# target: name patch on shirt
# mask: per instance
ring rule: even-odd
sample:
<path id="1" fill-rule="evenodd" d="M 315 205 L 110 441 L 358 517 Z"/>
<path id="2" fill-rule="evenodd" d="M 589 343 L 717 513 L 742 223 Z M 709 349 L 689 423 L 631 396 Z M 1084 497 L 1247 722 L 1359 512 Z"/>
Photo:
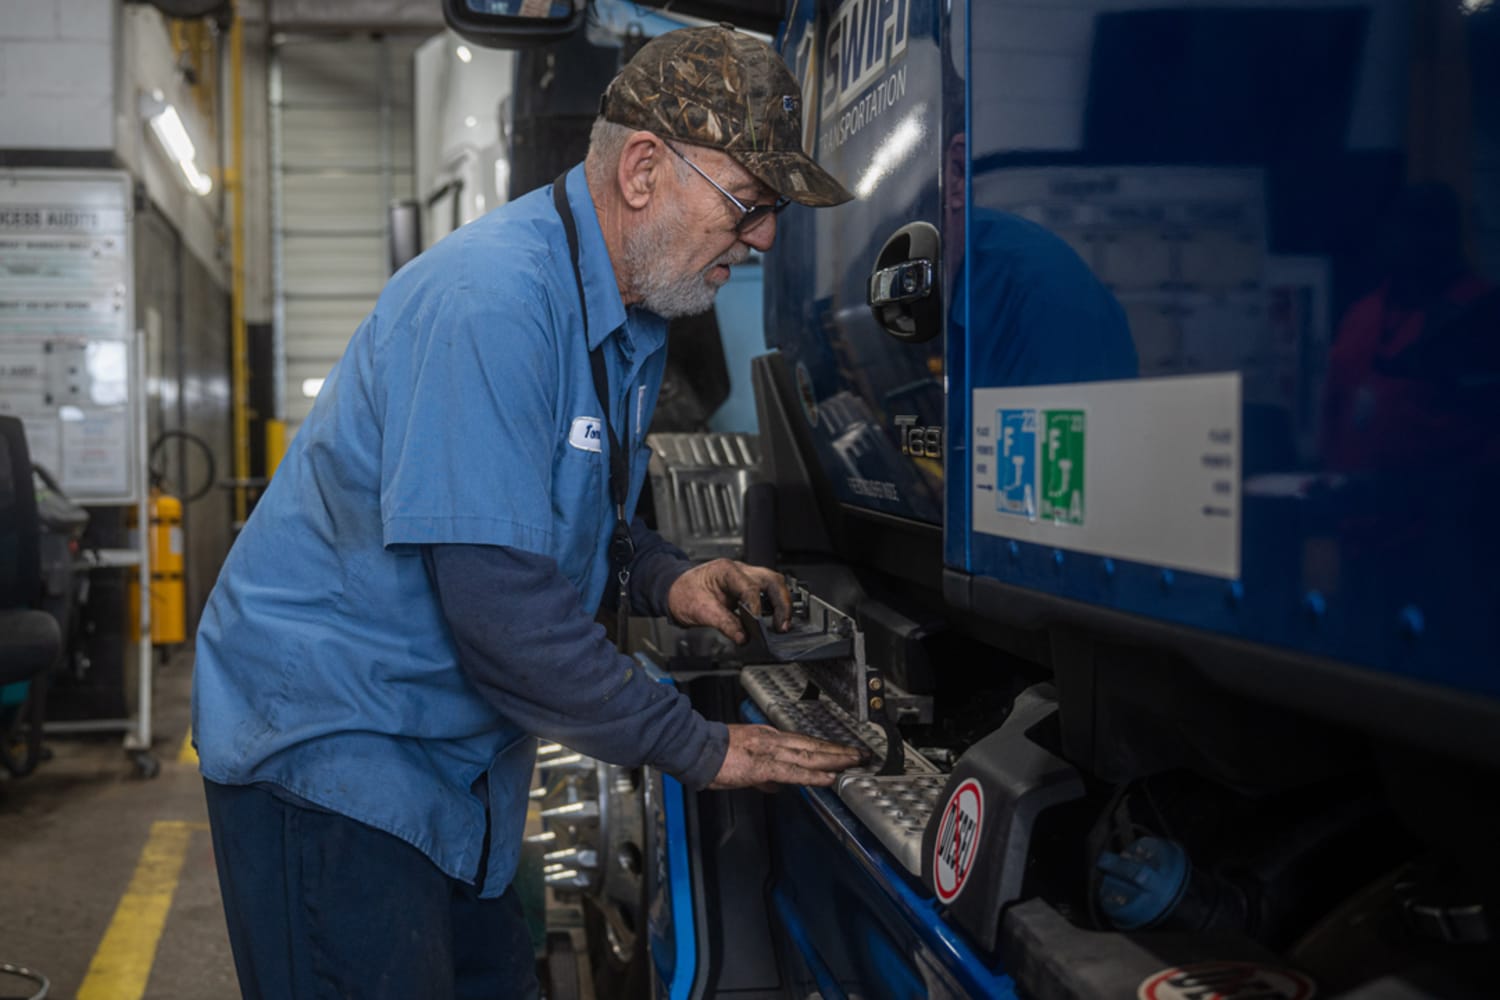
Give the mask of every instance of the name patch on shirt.
<path id="1" fill-rule="evenodd" d="M 586 417 L 576 417 L 572 424 L 568 441 L 571 446 L 580 450 L 595 452 L 601 452 L 601 422 L 598 418 Z"/>

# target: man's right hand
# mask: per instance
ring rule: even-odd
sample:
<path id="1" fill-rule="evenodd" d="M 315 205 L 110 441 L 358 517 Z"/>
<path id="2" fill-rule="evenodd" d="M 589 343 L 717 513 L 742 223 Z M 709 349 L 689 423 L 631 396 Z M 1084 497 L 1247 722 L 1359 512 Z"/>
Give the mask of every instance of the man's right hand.
<path id="1" fill-rule="evenodd" d="M 779 784 L 790 784 L 830 787 L 839 773 L 868 759 L 866 751 L 797 734 L 788 733 L 763 725 L 730 724 L 728 751 L 719 772 L 709 788 L 719 790 Z"/>

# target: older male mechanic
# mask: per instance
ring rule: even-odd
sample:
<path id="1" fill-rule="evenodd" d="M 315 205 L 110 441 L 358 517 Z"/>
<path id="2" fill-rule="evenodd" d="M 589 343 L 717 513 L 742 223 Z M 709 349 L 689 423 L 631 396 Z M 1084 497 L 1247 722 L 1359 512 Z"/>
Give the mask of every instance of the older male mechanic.
<path id="1" fill-rule="evenodd" d="M 765 728 L 711 723 L 613 649 L 591 616 L 618 589 L 634 609 L 745 637 L 731 607 L 769 595 L 776 623 L 785 626 L 790 598 L 774 572 L 722 559 L 695 567 L 631 515 L 646 473 L 645 436 L 663 374 L 666 318 L 702 311 L 751 249 L 769 250 L 785 205 L 831 206 L 851 196 L 800 150 L 800 90 L 783 62 L 761 41 L 721 26 L 676 31 L 647 43 L 608 88 L 583 166 L 454 233 L 393 277 L 352 340 L 226 562 L 198 629 L 193 718 L 224 902 L 241 988 L 250 997 L 517 997 L 535 993 L 530 944 L 513 890 L 537 734 L 616 764 L 657 766 L 692 788 L 733 788 L 777 782 L 825 785 L 859 758 L 855 750 Z"/>

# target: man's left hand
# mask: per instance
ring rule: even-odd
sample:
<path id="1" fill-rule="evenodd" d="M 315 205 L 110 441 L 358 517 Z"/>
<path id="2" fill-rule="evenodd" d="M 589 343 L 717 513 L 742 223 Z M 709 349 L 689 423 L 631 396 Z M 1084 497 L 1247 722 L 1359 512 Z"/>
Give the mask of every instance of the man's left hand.
<path id="1" fill-rule="evenodd" d="M 727 559 L 718 559 L 693 567 L 675 581 L 667 594 L 668 612 L 681 625 L 706 625 L 716 628 L 737 644 L 746 643 L 747 636 L 734 611 L 741 602 L 757 615 L 763 615 L 762 592 L 770 597 L 775 629 L 785 631 L 789 626 L 791 595 L 782 575 L 772 570 Z"/>

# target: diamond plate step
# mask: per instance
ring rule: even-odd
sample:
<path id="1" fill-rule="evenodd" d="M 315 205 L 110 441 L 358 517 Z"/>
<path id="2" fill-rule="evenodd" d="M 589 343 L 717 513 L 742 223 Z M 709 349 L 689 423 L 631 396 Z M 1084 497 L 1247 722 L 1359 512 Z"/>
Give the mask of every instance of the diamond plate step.
<path id="1" fill-rule="evenodd" d="M 835 793 L 910 873 L 921 875 L 921 840 L 948 777 L 908 744 L 905 749 L 906 774 L 878 777 L 874 765 L 848 769 L 836 783 Z M 807 685 L 807 676 L 796 663 L 746 667 L 741 673 L 741 683 L 751 699 L 776 728 L 870 750 L 876 761 L 884 759 L 887 745 L 883 730 L 875 724 L 857 721 L 826 698 L 804 701 L 800 698 Z"/>
<path id="2" fill-rule="evenodd" d="M 837 786 L 838 796 L 910 873 L 921 875 L 921 850 L 923 834 L 939 804 L 939 800 L 948 779 L 946 775 L 933 773 L 886 776 L 849 774 L 840 780 Z"/>

